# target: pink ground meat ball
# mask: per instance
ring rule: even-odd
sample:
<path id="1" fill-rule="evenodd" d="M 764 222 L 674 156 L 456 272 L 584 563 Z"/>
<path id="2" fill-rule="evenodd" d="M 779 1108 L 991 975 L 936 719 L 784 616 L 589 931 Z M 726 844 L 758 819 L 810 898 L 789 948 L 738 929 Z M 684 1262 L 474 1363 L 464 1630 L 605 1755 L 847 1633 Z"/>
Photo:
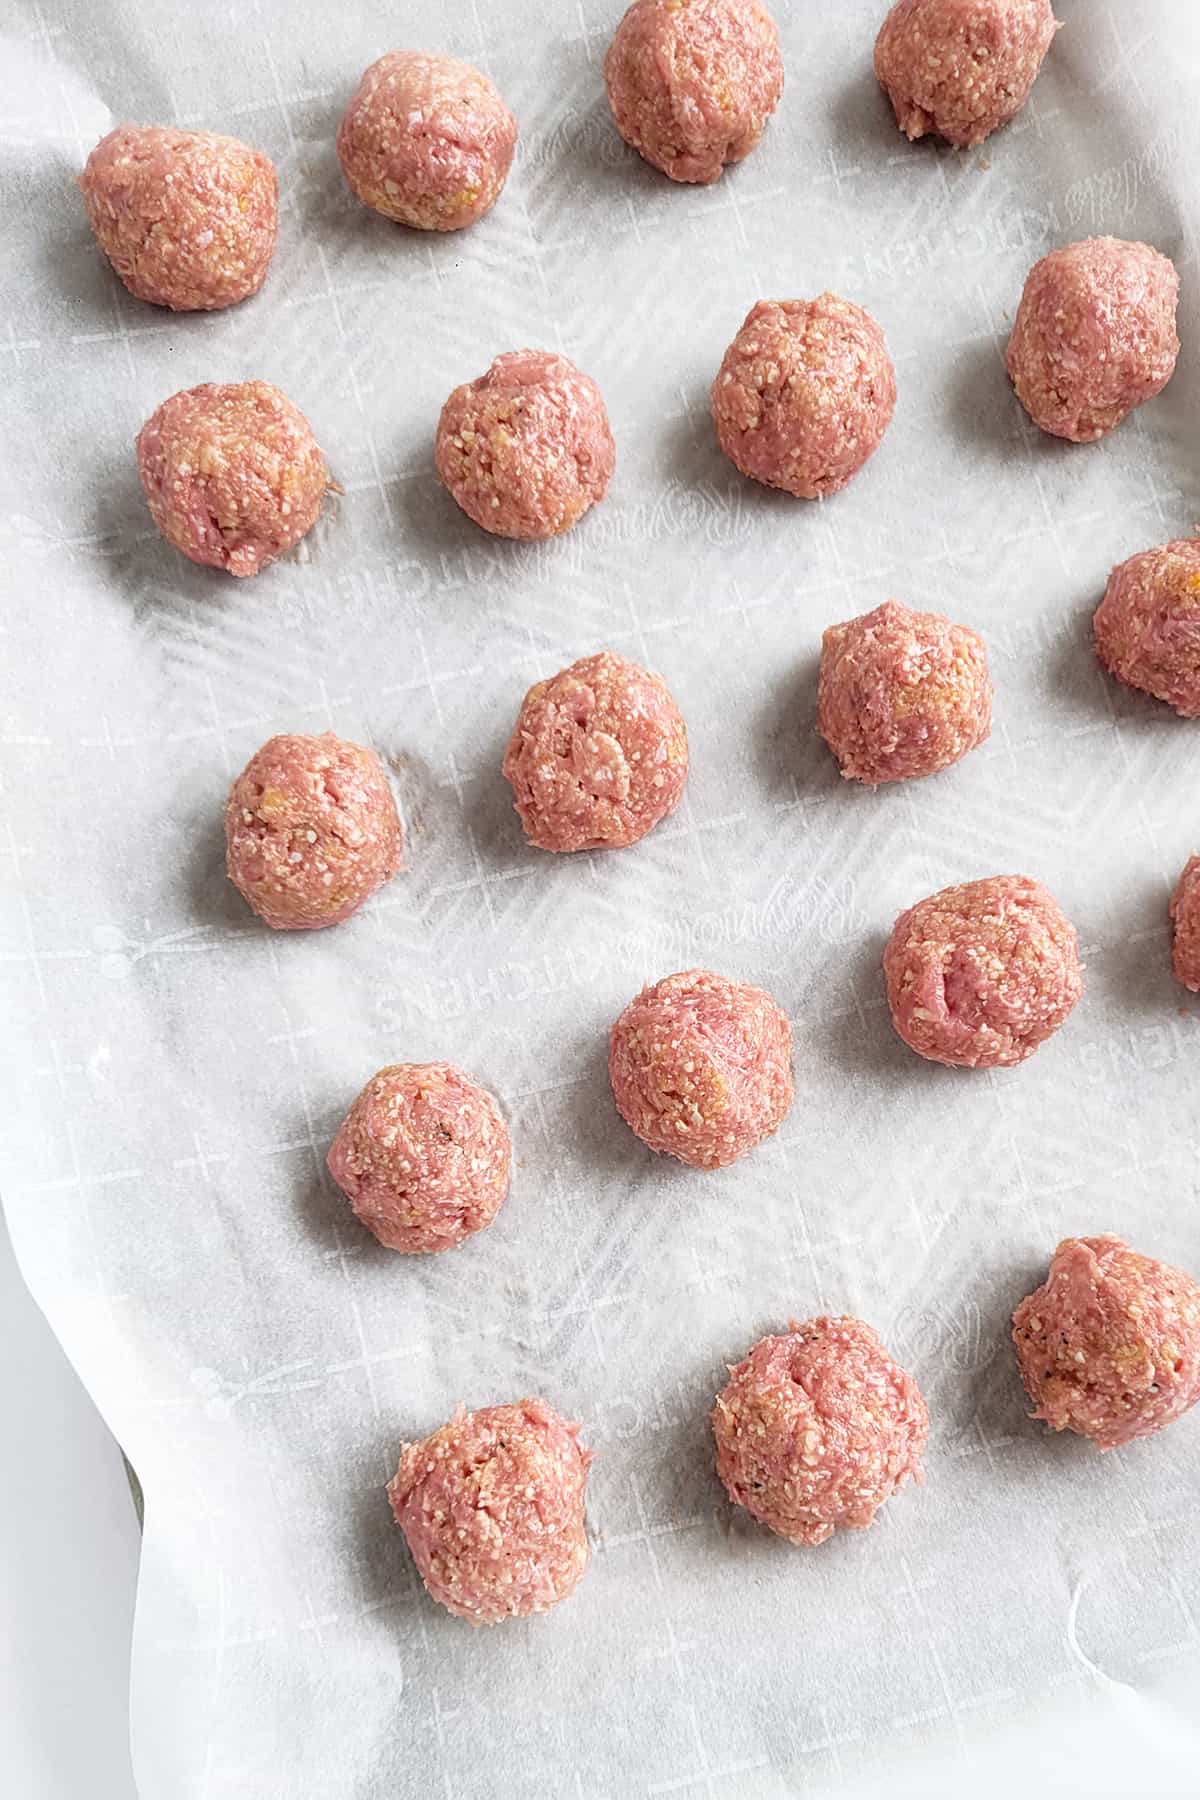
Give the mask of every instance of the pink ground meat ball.
<path id="1" fill-rule="evenodd" d="M 950 766 L 984 741 L 990 733 L 993 695 L 983 642 L 975 632 L 933 613 L 917 612 L 891 600 L 867 614 L 824 631 L 818 694 L 819 729 L 839 762 L 843 776 L 869 785 L 927 776 Z"/>
<path id="2" fill-rule="evenodd" d="M 1172 377 L 1180 347 L 1175 324 L 1180 280 L 1172 262 L 1148 245 L 1106 237 L 1085 240 L 1051 252 L 1034 266 L 1027 279 L 1007 350 L 1007 368 L 1022 405 L 1042 431 L 1076 442 L 1094 442 L 1118 426 L 1130 411 L 1159 394 Z"/>
<path id="3" fill-rule="evenodd" d="M 712 391 L 712 412 L 721 448 L 745 476 L 804 498 L 824 498 L 844 488 L 878 448 L 893 414 L 896 396 L 895 373 L 881 329 L 866 311 L 827 292 L 812 301 L 759 301 L 751 310 L 724 357 Z"/>
<path id="4" fill-rule="evenodd" d="M 140 300 L 179 311 L 220 309 L 257 293 L 265 278 L 275 246 L 278 218 L 276 170 L 267 155 L 230 137 L 214 133 L 128 125 L 115 128 L 93 150 L 79 180 L 89 221 L 102 250 L 127 289 Z"/>
<path id="5" fill-rule="evenodd" d="M 436 1252 L 454 1247 L 492 1222 L 508 1191 L 512 1143 L 493 1096 L 450 1065 L 437 1063 L 394 1065 L 378 1072 L 360 1093 L 339 1130 L 328 1155 L 329 1172 L 350 1201 L 356 1216 L 386 1247 L 406 1253 Z"/>
<path id="6" fill-rule="evenodd" d="M 900 128 L 912 141 L 931 132 L 959 147 L 973 147 L 1014 117 L 1026 102 L 1058 27 L 1050 0 L 898 0 L 880 28 L 875 48 L 875 72 L 892 105 Z"/>
<path id="7" fill-rule="evenodd" d="M 316 522 L 331 484 L 325 458 L 305 417 L 281 391 L 263 380 L 239 383 L 207 384 L 177 393 L 162 404 L 142 427 L 135 444 L 141 481 L 154 522 L 171 544 L 195 563 L 222 569 L 239 578 L 254 575 L 300 541 Z"/>
<path id="8" fill-rule="evenodd" d="M 767 992 L 701 969 L 671 975 L 646 988 L 628 1005 L 611 1029 L 609 1073 L 618 1112 L 649 1149 L 671 1155 L 693 1167 L 716 1169 L 735 1162 L 778 1128 L 793 1102 L 791 1026 L 786 1016 Z"/>
<path id="9" fill-rule="evenodd" d="M 1200 858 L 1193 854 L 1183 869 L 1170 903 L 1170 916 L 1173 934 L 1173 965 L 1176 978 L 1192 992 L 1200 992 Z"/>
<path id="10" fill-rule="evenodd" d="M 1068 1239 L 1058 1244 L 1045 1283 L 1022 1301 L 1013 1315 L 1013 1337 L 1022 1378 L 1035 1410 L 1033 1416 L 1057 1430 L 1067 1429 L 1087 1437 L 1104 1451 L 1153 1434 L 1184 1414 L 1200 1397 L 1200 1286 L 1185 1273 L 1132 1250 L 1116 1235 Z"/>
<path id="11" fill-rule="evenodd" d="M 650 163 L 678 182 L 711 183 L 719 178 L 725 166 L 742 160 L 754 149 L 781 97 L 784 78 L 778 31 L 772 16 L 757 0 L 634 0 L 619 24 L 605 59 L 604 75 L 612 113 L 622 137 Z"/>
<path id="12" fill-rule="evenodd" d="M 615 448 L 604 403 L 596 383 L 567 359 L 552 353 L 527 350 L 498 355 L 486 374 L 453 390 L 443 408 L 436 433 L 435 460 L 439 477 L 458 505 L 474 522 L 495 535 L 520 540 L 545 540 L 571 528 L 606 493 L 615 465 Z"/>
<path id="13" fill-rule="evenodd" d="M 347 183 L 361 201 L 394 221 L 422 230 L 450 231 L 474 224 L 495 205 L 509 172 L 518 133 L 517 123 L 493 83 L 470 65 L 448 56 L 399 51 L 384 55 L 366 70 L 340 124 L 336 146 Z"/>
<path id="14" fill-rule="evenodd" d="M 344 922 L 402 867 L 402 829 L 384 769 L 374 752 L 325 733 L 319 736 L 285 735 L 273 737 L 259 749 L 233 784 L 226 809 L 227 874 L 254 911 L 271 927 L 282 930 L 318 929 Z"/>
<path id="15" fill-rule="evenodd" d="M 1180 540 L 1135 555 L 1113 570 L 1093 623 L 1095 649 L 1101 663 L 1114 677 L 1171 705 L 1182 717 L 1200 717 L 1200 540 Z"/>
<path id="16" fill-rule="evenodd" d="M 1016 1067 L 1063 1024 L 1083 992 L 1076 933 L 1050 893 L 1038 882 L 1023 876 L 999 876 L 946 888 L 900 914 L 887 945 L 883 964 L 893 1025 L 904 1042 L 921 1057 L 950 1066 L 972 1068 Z"/>
<path id="17" fill-rule="evenodd" d="M 570 1595 L 586 1569 L 585 1490 L 591 1455 L 577 1440 L 578 1426 L 566 1422 L 540 1399 L 529 1399 L 468 1412 L 460 1408 L 451 1420 L 422 1441 L 404 1445 L 397 1473 L 387 1490 L 395 1516 L 430 1596 L 452 1613 L 477 1626 L 546 1612 Z"/>
<path id="18" fill-rule="evenodd" d="M 851 1317 L 820 1317 L 759 1340 L 732 1372 L 713 1409 L 712 1425 L 717 1447 L 717 1472 L 732 1501 L 792 1544 L 816 1546 L 840 1529 L 869 1527 L 879 1509 L 910 1478 L 923 1482 L 921 1459 L 930 1426 L 925 1402 L 913 1378 L 889 1357 L 873 1328 Z"/>
<path id="19" fill-rule="evenodd" d="M 580 659 L 549 680 L 536 683 L 525 696 L 501 769 L 513 788 L 516 806 L 528 840 L 541 849 L 558 852 L 627 847 L 637 842 L 676 809 L 686 784 L 689 745 L 684 721 L 664 681 L 611 651 Z"/>

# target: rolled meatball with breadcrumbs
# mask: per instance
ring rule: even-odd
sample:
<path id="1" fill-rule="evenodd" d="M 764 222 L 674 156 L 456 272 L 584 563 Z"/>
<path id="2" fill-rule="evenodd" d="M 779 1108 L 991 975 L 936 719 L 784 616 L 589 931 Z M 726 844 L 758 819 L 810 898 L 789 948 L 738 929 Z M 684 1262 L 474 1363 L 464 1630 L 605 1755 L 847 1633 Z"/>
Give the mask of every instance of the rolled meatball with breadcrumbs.
<path id="1" fill-rule="evenodd" d="M 784 77 L 778 28 L 761 0 L 635 0 L 621 19 L 605 58 L 604 75 L 611 110 L 622 137 L 647 161 L 677 182 L 710 184 L 754 149 L 781 97 Z"/>
<path id="2" fill-rule="evenodd" d="M 589 1553 L 585 1520 L 586 1480 L 592 1456 L 578 1441 L 579 1429 L 538 1398 L 468 1411 L 461 1406 L 451 1419 L 424 1439 L 404 1444 L 396 1475 L 387 1487 L 390 1503 L 426 1589 L 435 1602 L 476 1627 L 546 1613 L 570 1596 L 586 1569 Z"/>
<path id="3" fill-rule="evenodd" d="M 189 560 L 242 578 L 254 575 L 295 546 L 315 526 L 331 483 L 325 457 L 305 416 L 285 394 L 265 380 L 203 385 L 177 393 L 161 404 L 142 427 L 135 444 L 139 474 L 153 520 L 166 539 Z"/>
<path id="4" fill-rule="evenodd" d="M 712 415 L 721 449 L 746 477 L 802 498 L 823 499 L 845 488 L 878 448 L 892 418 L 896 399 L 895 371 L 880 326 L 864 309 L 827 291 L 813 300 L 760 301 L 751 309 L 724 356 L 710 395 Z"/>
<path id="5" fill-rule="evenodd" d="M 527 349 L 499 355 L 485 374 L 456 388 L 446 400 L 437 427 L 434 461 L 441 481 L 461 509 L 479 526 L 497 536 L 527 541 L 552 538 L 572 528 L 606 493 L 615 463 L 615 448 L 604 401 L 594 380 L 561 355 Z"/>
<path id="6" fill-rule="evenodd" d="M 275 166 L 266 154 L 222 133 L 122 124 L 106 135 L 90 154 L 79 182 L 89 222 L 103 252 L 127 289 L 138 299 L 176 311 L 218 310 L 256 294 L 266 276 L 275 246 L 278 224 L 278 184 Z"/>

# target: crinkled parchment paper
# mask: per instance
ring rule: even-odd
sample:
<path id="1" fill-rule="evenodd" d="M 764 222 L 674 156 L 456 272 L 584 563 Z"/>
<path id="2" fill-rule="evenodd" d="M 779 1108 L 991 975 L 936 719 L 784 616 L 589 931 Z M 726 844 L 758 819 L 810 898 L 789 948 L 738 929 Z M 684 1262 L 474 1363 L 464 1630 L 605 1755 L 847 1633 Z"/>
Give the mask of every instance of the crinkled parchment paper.
<path id="1" fill-rule="evenodd" d="M 1057 0 L 1066 25 L 1019 123 L 970 155 L 904 144 L 872 82 L 869 52 L 884 0 L 782 0 L 788 92 L 759 152 L 709 191 L 671 186 L 620 146 L 606 116 L 600 61 L 620 0 L 257 5 L 8 0 L 0 57 L 4 196 L 0 536 L 4 554 L 0 963 L 4 1204 L 27 1279 L 143 1480 L 148 1505 L 132 1696 L 136 1761 L 147 1800 L 811 1794 L 882 1781 L 932 1793 L 939 1758 L 975 1787 L 1038 1719 L 1075 1748 L 1103 1720 L 1107 1766 L 1149 1769 L 1194 1717 L 1200 1654 L 1200 1419 L 1105 1459 L 1026 1420 L 1005 1321 L 1062 1233 L 1114 1229 L 1168 1260 L 1200 1266 L 1197 1112 L 1200 1008 L 1170 977 L 1165 901 L 1200 832 L 1198 729 L 1100 677 L 1086 627 L 1111 563 L 1200 519 L 1200 280 L 1195 239 L 1200 16 L 1180 0 Z M 759 1332 L 824 1307 L 863 1314 L 920 1378 L 935 1418 L 926 1488 L 905 1491 L 875 1528 L 803 1554 L 731 1516 L 714 1482 L 705 1413 L 724 1369 Z M 402 1440 L 471 1405 L 534 1391 L 586 1424 L 595 1560 L 576 1598 L 551 1618 L 477 1634 L 424 1599 L 381 1491 Z M 920 1064 L 890 1033 L 877 962 L 898 909 L 943 883 L 1004 870 L 1044 879 L 1082 931 L 1089 992 L 1067 1027 L 1019 1072 L 971 1076 Z M 260 297 L 221 315 L 172 318 L 130 300 L 90 243 L 73 181 L 92 142 L 124 117 L 240 133 L 278 160 L 285 206 L 277 261 Z M 797 1105 L 775 1141 L 712 1176 L 654 1161 L 615 1117 L 604 1074 L 606 1026 L 641 981 L 698 962 L 770 986 L 797 1023 Z M 884 448 L 848 492 L 820 508 L 744 484 L 714 447 L 706 388 L 753 299 L 833 288 L 870 308 L 896 356 L 901 400 Z M 603 644 L 662 671 L 690 723 L 694 771 L 680 814 L 631 853 L 552 859 L 524 847 L 498 761 L 525 686 Z M 245 584 L 188 565 L 154 535 L 138 489 L 131 442 L 152 407 L 185 384 L 264 376 L 307 411 L 346 491 L 296 556 Z M 223 880 L 220 816 L 228 779 L 270 732 L 327 728 L 376 746 L 392 766 L 409 836 L 409 868 L 352 924 L 327 934 L 273 937 Z M 1037 435 L 1010 397 L 1001 352 L 1027 267 L 1052 244 L 1099 231 L 1149 238 L 1182 265 L 1184 355 L 1169 391 L 1101 446 L 1077 449 Z M 501 1095 L 517 1144 L 514 1190 L 496 1226 L 461 1252 L 418 1262 L 377 1250 L 322 1177 L 325 1146 L 358 1086 L 389 1059 L 456 1061 Z M 432 427 L 447 390 L 520 345 L 561 347 L 600 381 L 620 448 L 611 496 L 563 541 L 530 549 L 486 540 L 434 481 Z M 871 795 L 842 784 L 813 727 L 820 629 L 892 595 L 969 622 L 987 638 L 999 693 L 991 743 L 936 781 Z M 349 199 L 332 150 L 338 114 L 367 60 L 402 43 L 443 46 L 486 67 L 521 119 L 520 157 L 496 212 L 470 233 L 434 240 L 399 231 Z"/>

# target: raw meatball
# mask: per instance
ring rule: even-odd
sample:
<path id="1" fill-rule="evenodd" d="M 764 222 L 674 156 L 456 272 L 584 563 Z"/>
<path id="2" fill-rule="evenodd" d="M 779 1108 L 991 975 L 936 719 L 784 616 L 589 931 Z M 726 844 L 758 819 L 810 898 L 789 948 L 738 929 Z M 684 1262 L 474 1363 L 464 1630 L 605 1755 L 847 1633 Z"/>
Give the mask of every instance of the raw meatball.
<path id="1" fill-rule="evenodd" d="M 678 182 L 709 183 L 717 181 L 726 165 L 740 161 L 753 150 L 781 96 L 784 78 L 778 31 L 773 18 L 757 0 L 634 0 L 619 24 L 605 59 L 604 74 L 611 109 L 621 136 L 649 162 Z"/>
<path id="2" fill-rule="evenodd" d="M 394 221 L 422 230 L 451 231 L 473 224 L 493 207 L 507 179 L 517 137 L 517 124 L 493 83 L 472 66 L 448 56 L 399 51 L 384 55 L 366 70 L 340 124 L 336 146 L 347 183 L 361 201 Z"/>
<path id="3" fill-rule="evenodd" d="M 867 614 L 824 631 L 818 694 L 819 729 L 840 763 L 843 776 L 871 785 L 929 775 L 950 766 L 984 741 L 990 733 L 993 692 L 983 642 L 975 632 L 933 613 L 916 612 L 891 600 Z"/>
<path id="4" fill-rule="evenodd" d="M 1170 915 L 1173 931 L 1173 965 L 1176 978 L 1192 992 L 1200 992 L 1200 857 L 1193 855 L 1184 867 L 1170 903 Z"/>
<path id="5" fill-rule="evenodd" d="M 720 446 L 743 474 L 806 499 L 823 498 L 844 488 L 879 446 L 893 414 L 896 396 L 895 375 L 882 332 L 868 312 L 827 292 L 812 301 L 759 301 L 751 310 L 724 357 L 712 391 L 712 411 Z"/>
<path id="6" fill-rule="evenodd" d="M 1075 243 L 1051 252 L 1033 267 L 1026 282 L 1007 350 L 1007 367 L 1020 401 L 1036 424 L 1047 433 L 1077 442 L 1096 441 L 1117 426 L 1129 412 L 1162 391 L 1172 376 L 1180 347 L 1175 324 L 1180 279 L 1172 262 L 1148 245 L 1105 237 Z"/>
<path id="7" fill-rule="evenodd" d="M 1149 1436 L 1185 1413 L 1200 1397 L 1200 1287 L 1185 1273 L 1132 1250 L 1116 1235 L 1065 1239 L 1057 1246 L 1046 1282 L 1022 1301 L 1013 1315 L 1013 1336 L 1022 1378 L 1038 1417 L 1056 1430 L 1068 1429 L 1092 1439 L 1102 1451 Z"/>
<path id="8" fill-rule="evenodd" d="M 394 1065 L 380 1070 L 359 1094 L 327 1154 L 330 1173 L 350 1201 L 356 1216 L 386 1247 L 408 1253 L 434 1252 L 454 1247 L 492 1222 L 508 1191 L 512 1143 L 494 1098 L 451 1065 L 438 1063 Z"/>
<path id="9" fill-rule="evenodd" d="M 546 1612 L 571 1594 L 589 1559 L 584 1517 L 586 1476 L 592 1455 L 577 1442 L 578 1425 L 568 1423 L 538 1398 L 466 1412 L 461 1406 L 451 1420 L 422 1441 L 404 1445 L 397 1473 L 386 1491 L 429 1595 L 451 1612 L 477 1626 Z"/>
<path id="10" fill-rule="evenodd" d="M 80 180 L 86 211 L 98 243 L 127 289 L 138 299 L 179 311 L 220 309 L 245 299 L 261 288 L 274 252 L 278 223 L 277 174 L 267 155 L 223 134 L 124 124 L 111 131 L 91 152 Z"/>
<path id="11" fill-rule="evenodd" d="M 1051 895 L 1039 882 L 1023 876 L 998 876 L 946 888 L 900 914 L 886 948 L 883 964 L 893 1024 L 903 1041 L 921 1057 L 950 1066 L 974 1068 L 1012 1067 L 1022 1062 L 1063 1024 L 1083 992 L 1076 933 Z"/>
<path id="12" fill-rule="evenodd" d="M 890 1359 L 873 1328 L 851 1317 L 820 1317 L 801 1324 L 791 1323 L 787 1334 L 762 1338 L 732 1371 L 712 1413 L 719 1476 L 731 1499 L 776 1533 L 795 1544 L 815 1546 L 829 1539 L 837 1529 L 869 1527 L 880 1507 L 910 1478 L 923 1482 L 921 1458 L 930 1425 L 925 1401 L 911 1376 Z"/>
<path id="13" fill-rule="evenodd" d="M 654 1151 L 671 1155 L 692 1166 L 713 1169 L 731 1164 L 776 1130 L 793 1102 L 791 1026 L 785 1014 L 766 991 L 701 969 L 671 975 L 642 990 L 615 1022 L 610 1037 L 609 1073 L 617 1108 L 629 1127 Z"/>
<path id="14" fill-rule="evenodd" d="M 319 929 L 345 921 L 402 867 L 402 833 L 396 805 L 382 765 L 374 752 L 325 733 L 319 736 L 279 735 L 262 745 L 233 784 L 226 809 L 227 874 L 251 907 L 272 928 L 284 930 Z"/>
<path id="15" fill-rule="evenodd" d="M 1102 665 L 1118 679 L 1171 705 L 1182 717 L 1200 717 L 1200 539 L 1180 540 L 1135 555 L 1113 570 L 1093 622 L 1095 648 Z"/>
<path id="16" fill-rule="evenodd" d="M 330 483 L 326 460 L 303 413 L 278 389 L 262 380 L 241 383 L 207 384 L 179 392 L 163 403 L 143 426 L 135 443 L 139 473 L 154 522 L 171 544 L 191 560 L 241 577 L 253 575 L 292 547 L 314 526 Z"/>
<path id="17" fill-rule="evenodd" d="M 881 27 L 875 46 L 875 72 L 891 102 L 900 128 L 912 141 L 932 132 L 959 147 L 973 147 L 1013 118 L 1025 103 L 1058 27 L 1050 0 L 898 0 Z"/>
<path id="18" fill-rule="evenodd" d="M 688 743 L 684 720 L 662 679 L 608 650 L 579 660 L 552 678 L 535 684 L 525 696 L 501 769 L 512 788 L 527 838 L 541 849 L 557 852 L 626 847 L 637 842 L 677 808 L 688 774 Z"/>
<path id="19" fill-rule="evenodd" d="M 548 539 L 572 527 L 606 493 L 615 463 L 615 448 L 603 399 L 595 382 L 567 359 L 552 353 L 528 350 L 498 355 L 486 374 L 453 390 L 442 409 L 436 434 L 435 461 L 439 477 L 457 503 L 475 523 L 497 536 L 525 540 Z"/>

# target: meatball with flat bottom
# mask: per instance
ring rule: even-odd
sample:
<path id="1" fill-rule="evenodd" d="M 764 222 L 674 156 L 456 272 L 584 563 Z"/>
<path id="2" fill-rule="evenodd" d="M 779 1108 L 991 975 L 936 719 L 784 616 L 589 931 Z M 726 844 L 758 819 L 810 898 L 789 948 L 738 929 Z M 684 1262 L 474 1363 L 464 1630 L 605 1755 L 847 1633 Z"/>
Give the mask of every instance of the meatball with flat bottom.
<path id="1" fill-rule="evenodd" d="M 973 148 L 1014 117 L 1025 104 L 1058 28 L 1050 0 L 898 0 L 879 30 L 874 53 L 875 72 L 892 105 L 899 128 L 912 141 L 932 132 L 955 146 Z"/>

